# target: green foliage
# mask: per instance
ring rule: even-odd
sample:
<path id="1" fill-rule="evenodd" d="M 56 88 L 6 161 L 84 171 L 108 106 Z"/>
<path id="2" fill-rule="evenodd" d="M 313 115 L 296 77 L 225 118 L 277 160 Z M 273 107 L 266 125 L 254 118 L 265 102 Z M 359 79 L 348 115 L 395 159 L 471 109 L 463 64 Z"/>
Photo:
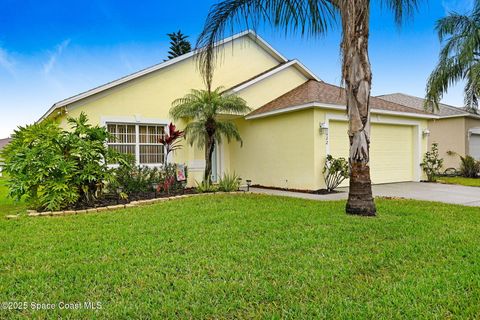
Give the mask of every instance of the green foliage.
<path id="1" fill-rule="evenodd" d="M 172 59 L 187 53 L 191 51 L 191 45 L 189 41 L 187 40 L 188 36 L 184 35 L 180 30 L 177 32 L 173 32 L 166 35 L 170 38 L 170 45 L 168 53 L 168 59 Z"/>
<path id="2" fill-rule="evenodd" d="M 210 88 L 213 79 L 218 51 L 215 44 L 223 39 L 225 31 L 229 32 L 243 22 L 246 27 L 258 25 L 263 22 L 271 25 L 278 30 L 283 30 L 287 33 L 296 32 L 302 35 L 314 37 L 325 34 L 336 24 L 339 16 L 344 19 L 343 27 L 350 26 L 342 30 L 344 40 L 359 35 L 353 32 L 356 21 L 351 21 L 355 16 L 349 11 L 353 2 L 324 0 L 311 1 L 301 0 L 269 0 L 263 1 L 241 0 L 223 0 L 212 6 L 207 18 L 203 29 L 197 41 L 196 47 L 201 49 L 199 53 L 199 65 L 201 73 Z M 376 4 L 388 9 L 392 12 L 396 23 L 400 25 L 404 17 L 413 15 L 420 0 L 379 0 Z M 368 16 L 370 8 L 370 1 L 355 3 L 356 10 L 362 10 Z M 347 53 L 349 48 L 345 47 L 355 42 L 351 40 L 342 44 L 342 50 Z"/>
<path id="3" fill-rule="evenodd" d="M 113 191 L 126 193 L 130 198 L 149 193 L 155 192 L 162 193 L 166 193 L 182 191 L 186 185 L 186 181 L 177 181 L 176 174 L 177 164 L 168 163 L 161 168 L 142 166 L 135 166 L 134 159 L 131 159 L 129 165 L 118 167 L 115 172 L 116 178 L 116 182 L 112 187 Z M 185 167 L 185 174 L 187 179 L 187 170 Z"/>
<path id="4" fill-rule="evenodd" d="M 480 1 L 476 0 L 470 15 L 463 15 L 453 12 L 438 21 L 436 26 L 436 30 L 443 47 L 439 55 L 439 62 L 431 74 L 427 83 L 426 108 L 438 108 L 438 104 L 442 97 L 447 91 L 449 87 L 459 82 L 465 82 L 464 93 L 464 103 L 467 110 L 477 112 L 480 93 L 480 37 L 478 36 L 480 32 Z"/>
<path id="5" fill-rule="evenodd" d="M 468 155 L 464 157 L 463 156 L 459 156 L 461 160 L 460 169 L 460 175 L 467 178 L 477 178 L 480 170 L 480 162 L 476 160 L 471 156 Z"/>
<path id="6" fill-rule="evenodd" d="M 21 127 L 14 132 L 11 143 L 4 148 L 2 155 L 5 163 L 4 170 L 9 176 L 8 184 L 10 191 L 10 196 L 19 199 L 24 197 L 30 207 L 42 210 L 58 210 L 66 208 L 78 202 L 90 203 L 100 196 L 105 185 L 114 181 L 113 169 L 108 168 L 107 164 L 112 161 L 122 163 L 123 157 L 117 153 L 107 148 L 105 144 L 108 134 L 105 128 L 89 125 L 87 117 L 82 113 L 78 119 L 68 119 L 72 131 L 62 131 L 57 123 L 47 120 L 37 124 Z"/>
<path id="7" fill-rule="evenodd" d="M 196 144 L 200 147 L 205 147 L 206 142 L 206 137 L 211 134 L 214 138 L 215 142 L 221 142 L 224 136 L 229 141 L 233 139 L 241 142 L 242 141 L 236 126 L 231 120 L 227 120 L 219 119 L 219 115 L 224 114 L 242 115 L 251 110 L 250 109 L 243 98 L 232 94 L 223 94 L 221 86 L 213 91 L 201 90 L 192 89 L 190 93 L 181 98 L 174 100 L 169 114 L 176 120 L 182 119 L 189 121 L 185 129 L 185 135 L 188 141 L 191 145 Z"/>
<path id="8" fill-rule="evenodd" d="M 432 182 L 436 181 L 443 164 L 443 160 L 439 156 L 438 147 L 438 143 L 432 143 L 431 151 L 427 151 L 424 156 L 423 161 L 420 165 L 427 176 L 428 182 Z"/>
<path id="9" fill-rule="evenodd" d="M 233 173 L 224 173 L 222 177 L 220 179 L 218 183 L 218 189 L 219 191 L 228 192 L 238 191 L 240 187 L 240 178 L 237 174 Z"/>
<path id="10" fill-rule="evenodd" d="M 341 157 L 339 158 L 335 158 L 331 155 L 327 155 L 325 163 L 323 170 L 324 180 L 326 185 L 326 189 L 330 192 L 336 189 L 343 181 L 349 177 L 349 167 L 348 162 L 345 158 Z"/>
<path id="11" fill-rule="evenodd" d="M 218 191 L 218 187 L 208 180 L 204 180 L 200 183 L 199 184 L 197 180 L 196 183 L 196 191 L 200 193 L 209 193 Z"/>
<path id="12" fill-rule="evenodd" d="M 112 187 L 112 191 L 123 192 L 130 196 L 154 191 L 153 185 L 160 182 L 160 173 L 158 169 L 144 166 L 136 166 L 134 158 L 129 158 L 129 165 L 121 165 L 115 170 L 116 182 Z"/>

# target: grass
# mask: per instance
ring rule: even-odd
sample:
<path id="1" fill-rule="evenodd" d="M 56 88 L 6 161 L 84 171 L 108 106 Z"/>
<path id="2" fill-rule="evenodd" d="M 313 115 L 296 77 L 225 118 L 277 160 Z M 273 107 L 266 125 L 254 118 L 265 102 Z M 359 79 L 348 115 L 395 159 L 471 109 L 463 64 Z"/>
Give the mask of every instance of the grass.
<path id="1" fill-rule="evenodd" d="M 6 177 L 0 177 L 0 219 L 7 215 L 14 215 L 25 212 L 26 208 L 24 203 L 15 201 L 12 199 L 7 197 L 8 191 L 6 184 Z"/>
<path id="2" fill-rule="evenodd" d="M 405 200 L 377 200 L 379 216 L 375 218 L 352 217 L 344 214 L 344 202 L 318 202 L 298 199 L 253 195 L 206 195 L 114 212 L 52 218 L 22 218 L 15 220 L 0 219 L 0 301 L 27 302 L 27 310 L 0 310 L 0 318 L 167 318 L 326 318 L 331 319 L 480 318 L 480 208 L 473 208 Z M 58 302 L 81 303 L 86 301 L 101 303 L 101 310 L 62 310 Z M 55 310 L 31 310 L 31 302 L 56 304 Z M 11 205 L 2 201 L 1 208 Z"/>
<path id="3" fill-rule="evenodd" d="M 480 178 L 475 178 L 455 177 L 440 177 L 439 179 L 438 177 L 438 182 L 448 184 L 454 184 L 466 186 L 480 187 Z"/>

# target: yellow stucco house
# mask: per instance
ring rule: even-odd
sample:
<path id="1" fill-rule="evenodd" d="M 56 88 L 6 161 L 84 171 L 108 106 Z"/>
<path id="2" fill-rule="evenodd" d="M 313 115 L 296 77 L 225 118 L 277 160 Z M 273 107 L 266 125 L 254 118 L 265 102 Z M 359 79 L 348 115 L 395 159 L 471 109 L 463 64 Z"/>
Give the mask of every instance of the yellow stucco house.
<path id="1" fill-rule="evenodd" d="M 225 172 L 237 172 L 244 180 L 251 179 L 253 184 L 286 188 L 315 190 L 324 188 L 322 169 L 327 154 L 346 157 L 348 153 L 347 120 L 342 92 L 338 87 L 323 82 L 299 61 L 287 59 L 251 30 L 222 40 L 218 45 L 220 59 L 214 80 L 214 86 L 221 86 L 244 98 L 253 110 L 250 114 L 234 117 L 244 142 L 242 147 L 236 142 L 219 144 L 216 148 L 213 165 L 215 178 Z M 192 88 L 203 89 L 204 85 L 197 69 L 194 51 L 56 103 L 46 112 L 42 119 L 49 117 L 58 119 L 62 125 L 66 127 L 66 118 L 85 112 L 92 123 L 107 126 L 109 131 L 118 137 L 117 141 L 109 143 L 112 148 L 134 154 L 138 163 L 142 165 L 160 165 L 163 157 L 163 147 L 156 142 L 170 121 L 169 110 L 174 99 L 184 96 Z M 373 184 L 406 181 L 419 181 L 422 177 L 420 163 L 423 155 L 427 150 L 427 121 L 436 117 L 421 110 L 372 97 L 372 124 L 371 167 Z M 190 183 L 201 178 L 205 163 L 203 150 L 185 144 L 184 148 L 173 155 L 169 161 L 185 163 L 189 168 Z"/>

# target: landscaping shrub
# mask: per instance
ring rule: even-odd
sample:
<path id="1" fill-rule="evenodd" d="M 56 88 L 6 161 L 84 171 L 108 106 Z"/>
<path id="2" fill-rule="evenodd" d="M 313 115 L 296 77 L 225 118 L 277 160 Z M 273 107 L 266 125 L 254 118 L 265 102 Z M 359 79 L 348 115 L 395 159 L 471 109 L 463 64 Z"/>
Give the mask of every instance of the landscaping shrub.
<path id="1" fill-rule="evenodd" d="M 64 131 L 55 122 L 46 120 L 36 124 L 18 128 L 13 134 L 11 143 L 5 147 L 2 153 L 5 162 L 4 169 L 8 176 L 9 195 L 17 199 L 24 197 L 30 207 L 40 210 L 60 210 L 78 203 L 91 203 L 101 195 L 106 184 L 111 183 L 116 179 L 112 169 L 106 165 L 112 162 L 124 164 L 125 158 L 115 151 L 108 149 L 105 143 L 109 135 L 105 128 L 89 125 L 86 115 L 82 113 L 78 119 L 67 119 L 72 131 Z"/>
<path id="2" fill-rule="evenodd" d="M 348 178 L 349 174 L 348 169 L 348 161 L 344 158 L 335 158 L 331 155 L 327 155 L 323 171 L 325 184 L 326 184 L 326 188 L 328 192 L 331 192 L 337 188 L 344 180 Z"/>
<path id="3" fill-rule="evenodd" d="M 218 191 L 218 187 L 216 186 L 208 180 L 205 180 L 200 183 L 196 182 L 196 191 L 200 193 L 205 193 L 214 192 Z"/>
<path id="4" fill-rule="evenodd" d="M 240 178 L 237 174 L 233 173 L 231 174 L 227 173 L 223 173 L 225 174 L 220 178 L 218 185 L 218 187 L 219 191 L 228 192 L 238 191 L 240 187 Z"/>
<path id="5" fill-rule="evenodd" d="M 157 168 L 144 167 L 135 165 L 135 160 L 131 157 L 128 165 L 120 165 L 115 171 L 116 179 L 115 183 L 112 187 L 113 191 L 123 192 L 130 196 L 138 194 L 142 194 L 154 191 L 153 185 L 160 182 L 160 174 Z"/>
<path id="6" fill-rule="evenodd" d="M 463 156 L 459 156 L 461 160 L 460 169 L 460 175 L 464 177 L 470 178 L 474 178 L 478 177 L 478 174 L 480 170 L 480 162 L 476 160 L 471 156 L 468 155 L 464 157 Z"/>
<path id="7" fill-rule="evenodd" d="M 177 164 L 170 163 L 165 165 L 161 168 L 141 166 L 135 166 L 133 158 L 130 161 L 131 165 L 123 166 L 119 166 L 116 171 L 116 180 L 112 189 L 125 193 L 130 197 L 144 197 L 151 193 L 176 193 L 185 189 L 186 181 L 178 181 L 176 176 L 177 170 Z M 187 177 L 187 171 L 185 167 L 185 180 Z"/>
<path id="8" fill-rule="evenodd" d="M 424 156 L 423 161 L 420 165 L 425 173 L 429 182 L 435 182 L 440 173 L 439 172 L 443 164 L 443 160 L 439 156 L 438 147 L 438 143 L 432 143 L 431 151 L 427 151 Z"/>
<path id="9" fill-rule="evenodd" d="M 180 164 L 169 163 L 162 168 L 160 178 L 159 184 L 157 190 L 158 192 L 171 193 L 176 193 L 185 189 L 188 176 L 188 171 L 185 165 L 184 170 L 185 180 L 177 180 L 177 170 Z"/>

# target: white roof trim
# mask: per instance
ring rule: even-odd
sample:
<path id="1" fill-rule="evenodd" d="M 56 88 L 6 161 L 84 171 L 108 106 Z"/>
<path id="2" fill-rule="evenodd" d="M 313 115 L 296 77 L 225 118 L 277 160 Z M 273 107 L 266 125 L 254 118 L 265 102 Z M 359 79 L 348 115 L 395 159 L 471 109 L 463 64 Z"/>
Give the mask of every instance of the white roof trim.
<path id="1" fill-rule="evenodd" d="M 475 127 L 468 130 L 469 135 L 470 134 L 480 134 L 480 129 L 479 127 Z"/>
<path id="2" fill-rule="evenodd" d="M 252 85 L 272 76 L 285 69 L 291 66 L 294 66 L 303 74 L 309 79 L 315 80 L 317 81 L 321 81 L 317 76 L 303 66 L 299 61 L 295 59 L 279 66 L 271 70 L 270 71 L 252 79 L 244 83 L 239 86 L 228 91 L 236 93 L 249 87 Z"/>
<path id="3" fill-rule="evenodd" d="M 439 119 L 446 119 L 455 118 L 464 117 L 476 119 L 480 119 L 480 115 L 476 115 L 471 113 L 467 113 L 465 114 L 454 115 L 448 116 L 440 116 Z"/>
<path id="4" fill-rule="evenodd" d="M 309 103 L 276 110 L 274 110 L 259 114 L 256 115 L 246 116 L 245 119 L 248 120 L 256 119 L 291 112 L 312 108 L 318 108 L 338 110 L 345 111 L 346 106 L 341 105 L 327 104 L 319 103 L 313 102 L 315 103 Z M 371 108 L 371 114 L 379 114 L 399 116 L 403 116 L 419 118 L 432 119 L 437 119 L 440 117 L 433 115 L 426 115 L 414 113 L 403 112 L 375 109 Z"/>
<path id="5" fill-rule="evenodd" d="M 198 53 L 198 51 L 193 51 L 188 53 L 145 69 L 139 71 L 121 78 L 95 88 L 71 97 L 60 101 L 54 104 L 39 120 L 40 121 L 46 118 L 55 110 L 96 94 L 114 87 L 140 77 L 156 71 L 192 57 Z M 248 30 L 234 35 L 216 43 L 215 46 L 226 44 L 244 36 L 248 36 L 263 48 L 266 50 L 280 62 L 287 62 L 288 60 L 263 39 L 252 30 Z"/>

